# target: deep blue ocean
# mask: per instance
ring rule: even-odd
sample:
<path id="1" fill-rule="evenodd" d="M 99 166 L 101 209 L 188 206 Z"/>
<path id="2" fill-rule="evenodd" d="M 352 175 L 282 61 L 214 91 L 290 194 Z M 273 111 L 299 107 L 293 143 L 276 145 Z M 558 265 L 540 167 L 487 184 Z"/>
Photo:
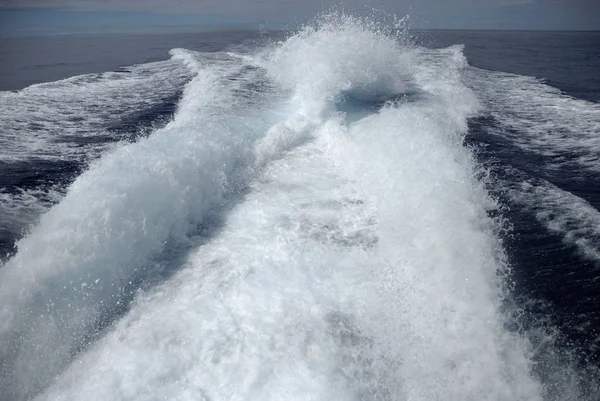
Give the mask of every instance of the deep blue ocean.
<path id="1" fill-rule="evenodd" d="M 0 400 L 312 399 L 352 400 L 599 400 L 600 392 L 600 32 L 444 31 L 397 30 L 349 16 L 330 16 L 294 32 L 222 32 L 166 35 L 0 39 Z"/>

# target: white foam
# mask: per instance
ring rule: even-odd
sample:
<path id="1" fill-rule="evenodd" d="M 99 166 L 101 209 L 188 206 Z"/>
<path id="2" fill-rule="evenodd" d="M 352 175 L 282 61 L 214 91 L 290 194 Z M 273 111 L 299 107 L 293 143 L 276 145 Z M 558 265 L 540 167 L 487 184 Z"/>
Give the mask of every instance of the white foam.
<path id="1" fill-rule="evenodd" d="M 175 95 L 181 86 L 190 78 L 190 74 L 180 63 L 173 60 L 144 64 L 127 68 L 126 71 L 84 75 L 50 83 L 36 84 L 16 92 L 0 92 L 0 118 L 3 122 L 3 131 L 0 137 L 0 145 L 3 150 L 0 156 L 0 160 L 6 162 L 36 159 L 47 160 L 87 160 L 96 156 L 107 148 L 110 144 L 89 142 L 87 146 L 73 146 L 68 139 L 76 139 L 85 145 L 85 139 L 105 134 L 109 123 L 127 115 L 154 104 L 157 100 Z"/>
<path id="2" fill-rule="evenodd" d="M 223 207 L 227 196 L 246 179 L 246 168 L 254 161 L 250 145 L 255 136 L 263 132 L 265 123 L 257 115 L 251 120 L 236 115 L 230 102 L 241 102 L 233 96 L 242 93 L 242 78 L 233 86 L 224 74 L 228 71 L 238 71 L 241 67 L 227 59 L 204 70 L 188 86 L 173 122 L 139 142 L 121 147 L 98 160 L 70 186 L 64 199 L 43 216 L 30 235 L 18 242 L 18 253 L 0 270 L 0 351 L 11 364 L 10 371 L 3 370 L 3 382 L 14 394 L 30 394 L 54 376 L 76 351 L 85 344 L 98 325 L 116 313 L 127 298 L 126 288 L 149 276 L 157 265 L 155 261 L 169 242 L 173 246 L 185 245 L 189 234 L 194 231 L 210 211 Z"/>
<path id="3" fill-rule="evenodd" d="M 543 83 L 536 78 L 506 73 L 470 68 L 469 81 L 485 104 L 491 114 L 499 124 L 500 128 L 496 135 L 508 138 L 515 144 L 526 150 L 549 157 L 548 166 L 555 169 L 560 169 L 574 163 L 576 168 L 583 167 L 595 172 L 600 171 L 600 104 L 573 98 L 562 93 L 557 89 Z"/>
<path id="4" fill-rule="evenodd" d="M 315 132 L 317 138 L 269 165 L 248 196 L 230 213 L 220 234 L 189 257 L 185 269 L 169 282 L 138 299 L 133 309 L 95 349 L 75 362 L 64 376 L 41 399 L 195 399 L 326 399 L 339 400 L 386 397 L 393 399 L 462 399 L 521 400 L 539 399 L 537 385 L 528 377 L 528 364 L 523 355 L 523 340 L 505 333 L 497 307 L 495 241 L 482 227 L 487 219 L 483 208 L 474 201 L 482 195 L 459 160 L 461 149 L 448 147 L 431 156 L 419 144 L 445 142 L 436 123 L 417 122 L 418 128 L 434 128 L 414 137 L 405 117 L 414 120 L 418 113 L 390 110 L 347 129 L 339 118 L 330 119 Z M 390 131 L 416 146 L 387 148 L 386 131 L 394 121 L 403 129 Z M 446 174 L 430 182 L 437 172 L 426 164 L 430 157 L 449 169 Z M 366 158 L 365 147 L 384 158 Z M 357 162 L 366 175 L 355 180 Z M 460 218 L 456 208 L 467 209 L 466 218 Z M 371 135 L 382 136 L 378 147 Z M 430 196 L 436 188 L 448 191 Z M 417 186 L 412 174 L 421 174 Z"/>
<path id="5" fill-rule="evenodd" d="M 583 199 L 569 192 L 563 190 L 543 180 L 533 183 L 525 181 L 507 191 L 512 199 L 517 202 L 526 210 L 533 212 L 537 220 L 548 229 L 561 235 L 565 243 L 576 246 L 582 255 L 593 260 L 600 260 L 600 212 Z"/>
<path id="6" fill-rule="evenodd" d="M 356 95 L 367 98 L 404 93 L 411 89 L 411 53 L 407 47 L 400 49 L 399 45 L 384 34 L 383 30 L 367 22 L 351 16 L 325 18 L 325 23 L 317 28 L 310 26 L 306 27 L 267 53 L 265 64 L 270 75 L 283 86 L 294 91 L 295 100 L 303 113 L 316 117 L 318 113 L 327 112 L 329 107 L 343 91 L 350 91 Z M 364 47 L 364 43 L 369 43 L 369 47 Z"/>
<path id="7" fill-rule="evenodd" d="M 369 304 L 367 309 L 375 309 L 368 324 L 381 333 L 385 351 L 392 359 L 404 361 L 400 368 L 405 399 L 496 399 L 540 399 L 539 386 L 530 376 L 527 341 L 504 330 L 504 318 L 500 312 L 501 285 L 498 275 L 505 267 L 500 245 L 493 234 L 494 229 L 485 212 L 492 204 L 481 187 L 473 179 L 473 161 L 461 145 L 461 126 L 454 125 L 445 108 L 437 108 L 413 106 L 386 109 L 377 117 L 366 118 L 350 131 L 357 139 L 363 159 L 364 184 L 377 203 L 379 222 L 379 253 L 370 264 L 368 276 L 375 277 L 369 292 L 374 305 Z"/>
<path id="8" fill-rule="evenodd" d="M 111 126 L 118 124 L 120 120 L 176 95 L 187 80 L 191 79 L 192 73 L 177 59 L 128 67 L 120 72 L 111 72 L 78 76 L 59 81 L 34 85 L 17 92 L 0 92 L 0 120 L 3 124 L 0 136 L 0 163 L 10 169 L 58 167 L 59 171 L 73 169 L 73 165 L 85 165 L 116 146 L 115 139 L 120 134 L 110 133 Z M 64 180 L 68 177 L 50 177 L 60 182 L 50 186 L 46 181 L 37 187 L 0 189 L 0 217 L 3 227 L 11 229 L 11 235 L 18 235 L 23 232 L 64 195 Z"/>
<path id="9" fill-rule="evenodd" d="M 465 61 L 458 46 L 437 52 L 410 48 L 356 18 L 341 16 L 306 29 L 255 60 L 280 87 L 280 94 L 265 93 L 266 99 L 290 98 L 280 106 L 241 100 L 256 90 L 243 91 L 243 79 L 224 79 L 245 61 L 218 57 L 208 61 L 187 87 L 175 121 L 149 138 L 105 156 L 73 184 L 64 200 L 47 214 L 35 231 L 19 244 L 19 253 L 0 274 L 2 307 L 0 340 L 22 328 L 39 353 L 23 348 L 17 361 L 16 392 L 25 391 L 49 369 L 55 374 L 79 344 L 80 330 L 100 315 L 98 309 L 120 297 L 115 288 L 154 264 L 166 241 L 196 243 L 189 228 L 225 204 L 233 207 L 206 242 L 189 253 L 178 273 L 154 289 L 139 292 L 129 312 L 87 352 L 80 355 L 39 399 L 149 400 L 154 399 L 281 399 L 540 400 L 540 385 L 531 377 L 528 341 L 504 329 L 500 273 L 505 267 L 503 252 L 486 211 L 495 206 L 475 177 L 475 164 L 462 143 L 467 118 L 479 108 L 475 97 L 460 81 Z M 415 102 L 393 100 L 376 113 L 360 119 L 336 111 L 335 101 L 345 90 L 362 99 L 399 94 L 409 89 L 421 95 Z M 246 183 L 248 192 L 232 205 L 227 197 Z M 46 318 L 36 306 L 40 300 L 53 300 Z M 30 315 L 15 315 L 27 304 Z"/>
<path id="10" fill-rule="evenodd" d="M 330 331 L 342 329 L 335 320 L 347 295 L 343 286 L 353 279 L 340 266 L 360 250 L 343 247 L 344 239 L 355 242 L 353 235 L 369 228 L 362 206 L 349 202 L 357 197 L 352 187 L 332 171 L 322 151 L 313 144 L 268 167 L 261 180 L 253 184 L 251 193 L 228 217 L 221 234 L 190 256 L 186 268 L 175 278 L 146 297 L 139 299 L 135 308 L 95 350 L 78 361 L 46 397 L 58 399 L 67 399 L 90 395 L 99 399 L 147 399 L 166 397 L 172 399 L 210 398 L 215 399 L 305 399 L 312 396 L 317 398 L 346 399 L 351 397 L 343 372 L 335 373 L 344 352 Z"/>

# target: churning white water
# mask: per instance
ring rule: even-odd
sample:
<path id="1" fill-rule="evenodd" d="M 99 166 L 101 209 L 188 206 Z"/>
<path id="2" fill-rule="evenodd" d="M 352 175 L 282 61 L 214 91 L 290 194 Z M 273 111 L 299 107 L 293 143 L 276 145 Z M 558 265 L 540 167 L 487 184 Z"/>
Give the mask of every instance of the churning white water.
<path id="1" fill-rule="evenodd" d="M 435 51 L 412 46 L 373 24 L 346 16 L 331 17 L 253 55 L 205 54 L 179 49 L 172 52 L 173 59 L 180 60 L 197 75 L 187 86 L 173 121 L 147 138 L 122 146 L 100 158 L 72 184 L 66 195 L 18 245 L 18 252 L 0 271 L 0 381 L 4 399 L 91 400 L 540 400 L 542 387 L 532 375 L 528 340 L 505 328 L 502 278 L 506 267 L 496 224 L 486 213 L 496 207 L 476 177 L 477 167 L 463 143 L 468 117 L 478 112 L 478 101 L 460 78 L 466 61 L 459 46 Z"/>

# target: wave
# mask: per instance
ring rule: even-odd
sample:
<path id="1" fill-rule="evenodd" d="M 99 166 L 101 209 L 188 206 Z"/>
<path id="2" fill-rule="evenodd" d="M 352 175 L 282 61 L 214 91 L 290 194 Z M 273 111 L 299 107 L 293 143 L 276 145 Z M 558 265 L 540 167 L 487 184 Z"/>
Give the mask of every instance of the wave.
<path id="1" fill-rule="evenodd" d="M 182 101 L 172 123 L 136 143 L 123 146 L 99 159 L 70 186 L 63 200 L 41 217 L 40 222 L 27 237 L 18 242 L 18 252 L 1 270 L 2 323 L 0 327 L 1 349 L 4 362 L 2 376 L 5 388 L 17 392 L 8 394 L 16 397 L 21 392 L 37 391 L 36 385 L 46 382 L 80 349 L 94 337 L 93 333 L 107 323 L 131 295 L 128 288 L 143 280 L 156 270 L 157 259 L 168 246 L 177 247 L 186 242 L 209 211 L 222 207 L 228 194 L 236 190 L 245 178 L 244 168 L 252 159 L 246 148 L 253 135 L 243 135 L 258 130 L 261 124 L 259 120 L 249 122 L 235 116 L 234 112 L 217 109 L 233 97 L 235 87 L 223 85 L 220 64 L 196 77 L 187 87 Z M 235 63 L 224 70 L 240 69 Z M 201 123 L 204 129 L 197 129 L 195 123 Z"/>
<path id="2" fill-rule="evenodd" d="M 161 61 L 126 68 L 122 71 L 83 75 L 49 83 L 36 84 L 16 92 L 0 92 L 0 117 L 4 123 L 4 129 L 0 141 L 3 150 L 0 161 L 7 162 L 35 159 L 48 160 L 70 158 L 76 159 L 87 158 L 103 151 L 101 145 L 108 145 L 104 142 L 89 141 L 97 148 L 70 145 L 69 139 L 77 140 L 82 145 L 88 137 L 106 135 L 108 130 L 106 123 L 137 112 L 144 108 L 152 105 L 159 100 L 174 96 L 178 90 L 190 77 L 185 68 L 172 61 Z"/>
<path id="3" fill-rule="evenodd" d="M 533 77 L 472 68 L 469 77 L 469 83 L 476 88 L 477 93 L 499 125 L 497 135 L 507 139 L 524 150 L 545 157 L 545 165 L 552 170 L 571 169 L 577 171 L 583 168 L 593 173 L 597 173 L 600 165 L 598 161 L 600 157 L 600 140 L 597 134 L 600 128 L 600 104 L 571 97 Z"/>
<path id="4" fill-rule="evenodd" d="M 333 15 L 302 29 L 285 40 L 251 54 L 198 53 L 176 48 L 171 53 L 196 75 L 185 88 L 172 122 L 135 143 L 121 146 L 97 159 L 69 188 L 65 196 L 18 245 L 18 252 L 0 271 L 0 383 L 10 399 L 184 399 L 449 399 L 540 400 L 545 391 L 532 372 L 532 349 L 526 337 L 507 328 L 510 321 L 504 309 L 506 262 L 496 223 L 488 214 L 498 208 L 477 177 L 479 168 L 463 142 L 468 118 L 480 112 L 480 102 L 462 80 L 467 63 L 460 46 L 437 50 L 422 49 L 369 22 L 348 15 Z M 350 109 L 343 101 L 348 96 L 356 101 Z"/>
<path id="5" fill-rule="evenodd" d="M 14 243 L 26 233 L 32 224 L 36 224 L 40 216 L 63 197 L 67 186 L 86 168 L 89 163 L 119 145 L 120 141 L 133 141 L 148 134 L 157 127 L 164 126 L 171 116 L 181 88 L 192 76 L 178 60 L 167 60 L 125 68 L 121 71 L 82 75 L 55 82 L 34 85 L 16 92 L 0 92 L 0 118 L 3 124 L 0 146 L 3 150 L 0 156 L 0 165 L 4 174 L 0 197 L 0 220 L 4 229 L 3 239 L 7 242 L 0 247 L 0 252 L 11 253 Z"/>
<path id="6" fill-rule="evenodd" d="M 468 143 L 475 145 L 478 158 L 489 170 L 485 175 L 491 178 L 487 188 L 504 204 L 502 214 L 506 219 L 505 247 L 515 268 L 515 287 L 513 291 L 514 300 L 524 309 L 519 309 L 517 321 L 533 344 L 534 373 L 543 383 L 545 399 L 593 399 L 598 392 L 597 343 L 595 332 L 597 317 L 594 311 L 596 288 L 595 274 L 598 269 L 597 223 L 599 218 L 596 189 L 598 148 L 594 138 L 598 110 L 595 103 L 573 98 L 535 78 L 469 67 L 465 71 L 466 82 L 475 91 L 485 107 L 484 112 L 472 122 Z"/>
<path id="7" fill-rule="evenodd" d="M 560 233 L 565 243 L 575 245 L 584 256 L 596 261 L 600 260 L 600 249 L 598 245 L 598 239 L 600 239 L 600 213 L 586 201 L 547 182 L 533 183 L 524 180 L 517 188 L 511 191 L 512 199 L 522 204 L 525 209 L 532 211 L 540 223 L 553 232 Z"/>

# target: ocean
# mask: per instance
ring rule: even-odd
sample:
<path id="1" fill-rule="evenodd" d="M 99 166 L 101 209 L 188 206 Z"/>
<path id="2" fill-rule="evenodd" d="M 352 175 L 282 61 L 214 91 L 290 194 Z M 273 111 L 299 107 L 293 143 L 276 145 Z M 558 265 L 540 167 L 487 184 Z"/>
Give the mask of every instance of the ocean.
<path id="1" fill-rule="evenodd" d="M 258 400 L 599 400 L 600 384 L 600 32 L 416 31 L 380 24 L 347 15 L 329 15 L 293 32 L 218 32 L 190 34 L 0 39 L 0 400 Z"/>

